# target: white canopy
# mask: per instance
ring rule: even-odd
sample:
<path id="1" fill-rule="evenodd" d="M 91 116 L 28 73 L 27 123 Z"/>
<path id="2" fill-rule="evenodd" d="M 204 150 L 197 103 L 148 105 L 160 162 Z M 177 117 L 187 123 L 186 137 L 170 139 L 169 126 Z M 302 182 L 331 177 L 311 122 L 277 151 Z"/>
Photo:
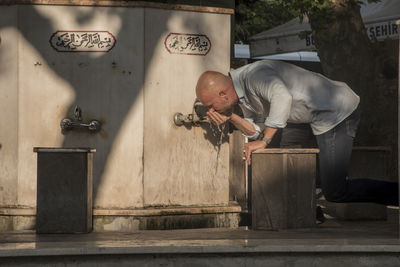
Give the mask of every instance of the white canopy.
<path id="1" fill-rule="evenodd" d="M 302 23 L 299 18 L 294 19 L 286 23 L 255 35 L 250 38 L 250 47 L 251 57 L 256 57 L 275 54 L 302 51 L 312 51 L 316 49 L 313 43 L 312 37 L 308 36 L 304 39 L 300 39 L 298 35 L 302 32 L 311 30 L 307 17 L 304 17 Z M 361 13 L 369 38 L 375 38 L 378 40 L 382 40 L 386 38 L 398 39 L 400 30 L 396 24 L 396 20 L 400 19 L 400 0 L 383 0 L 377 3 L 369 3 L 365 0 L 363 0 L 364 4 L 361 5 Z"/>
<path id="2" fill-rule="evenodd" d="M 320 60 L 316 52 L 308 51 L 301 51 L 297 52 L 283 53 L 280 54 L 265 56 L 251 58 L 256 60 L 259 59 L 272 59 L 279 60 L 296 61 L 319 62 Z M 234 57 L 237 59 L 250 59 L 250 50 L 249 45 L 245 44 L 234 44 Z"/>

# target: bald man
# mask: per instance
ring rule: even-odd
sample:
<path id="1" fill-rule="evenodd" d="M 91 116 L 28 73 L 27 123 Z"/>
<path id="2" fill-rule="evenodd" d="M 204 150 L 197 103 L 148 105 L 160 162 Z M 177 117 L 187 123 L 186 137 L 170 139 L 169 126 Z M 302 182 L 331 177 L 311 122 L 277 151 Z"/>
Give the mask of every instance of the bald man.
<path id="1" fill-rule="evenodd" d="M 309 123 L 315 136 L 320 150 L 319 160 L 321 184 L 326 200 L 334 202 L 373 202 L 388 205 L 398 205 L 398 183 L 366 179 L 347 179 L 348 170 L 354 137 L 358 126 L 360 113 L 358 107 L 360 99 L 345 83 L 331 80 L 323 76 L 284 62 L 269 60 L 261 60 L 232 71 L 227 75 L 212 71 L 208 71 L 202 74 L 197 82 L 196 91 L 197 98 L 209 109 L 207 114 L 210 121 L 217 125 L 230 122 L 252 141 L 244 146 L 247 163 L 251 165 L 251 152 L 266 148 L 279 128 L 285 128 L 288 123 Z M 239 105 L 243 112 L 243 118 L 231 112 L 235 104 Z"/>

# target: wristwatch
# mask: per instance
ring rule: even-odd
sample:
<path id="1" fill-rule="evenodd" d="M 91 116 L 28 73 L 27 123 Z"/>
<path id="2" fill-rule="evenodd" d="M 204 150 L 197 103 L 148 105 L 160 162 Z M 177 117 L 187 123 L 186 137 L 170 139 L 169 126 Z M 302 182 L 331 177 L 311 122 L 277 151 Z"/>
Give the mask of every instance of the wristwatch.
<path id="1" fill-rule="evenodd" d="M 267 144 L 267 145 L 271 143 L 272 139 L 264 137 L 261 139 L 261 140 Z"/>

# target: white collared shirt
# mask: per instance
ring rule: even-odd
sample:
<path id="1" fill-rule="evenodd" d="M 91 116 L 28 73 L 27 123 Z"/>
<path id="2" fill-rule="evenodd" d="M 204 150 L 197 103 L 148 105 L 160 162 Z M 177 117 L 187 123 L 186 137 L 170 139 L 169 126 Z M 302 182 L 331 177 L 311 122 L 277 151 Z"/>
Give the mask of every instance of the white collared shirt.
<path id="1" fill-rule="evenodd" d="M 271 60 L 262 60 L 244 66 L 238 69 L 230 71 L 230 75 L 232 79 L 236 92 L 239 98 L 239 105 L 244 113 L 244 118 L 253 123 L 257 133 L 252 136 L 247 136 L 251 139 L 257 139 L 265 126 L 276 128 L 284 128 L 288 122 L 293 123 L 309 123 L 315 136 L 328 131 L 337 125 L 350 115 L 358 106 L 360 99 L 345 83 L 331 80 L 321 75 L 284 62 Z"/>

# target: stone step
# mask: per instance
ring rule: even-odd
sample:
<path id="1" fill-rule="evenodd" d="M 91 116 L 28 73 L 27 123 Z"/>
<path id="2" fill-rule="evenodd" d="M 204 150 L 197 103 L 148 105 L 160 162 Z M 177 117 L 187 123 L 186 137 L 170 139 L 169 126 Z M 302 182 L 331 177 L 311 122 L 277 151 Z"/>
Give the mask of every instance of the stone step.
<path id="1" fill-rule="evenodd" d="M 0 266 L 7 266 L 142 266 L 283 266 L 386 266 L 400 266 L 400 246 L 397 240 L 332 240 L 310 239 L 296 240 L 286 239 L 216 239 L 164 240 L 160 237 L 159 239 L 149 240 L 136 240 L 81 242 L 76 241 L 52 242 L 8 243 L 0 245 Z"/>

